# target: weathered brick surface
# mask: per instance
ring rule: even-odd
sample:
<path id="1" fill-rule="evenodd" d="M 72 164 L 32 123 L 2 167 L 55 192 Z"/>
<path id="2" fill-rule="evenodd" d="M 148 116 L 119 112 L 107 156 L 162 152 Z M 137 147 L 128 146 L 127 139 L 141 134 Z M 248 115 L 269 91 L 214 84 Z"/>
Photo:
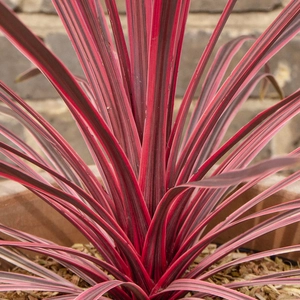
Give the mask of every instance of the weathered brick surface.
<path id="1" fill-rule="evenodd" d="M 52 3 L 52 1 L 46 0 L 42 0 L 41 2 L 40 11 L 44 13 L 52 14 L 56 14 L 56 11 Z"/>
<path id="2" fill-rule="evenodd" d="M 21 96 L 27 99 L 38 100 L 30 103 L 61 131 L 80 154 L 88 163 L 92 162 L 72 118 L 59 100 L 45 100 L 58 98 L 58 94 L 45 78 L 41 75 L 22 83 L 14 84 L 14 80 L 17 75 L 31 67 L 31 63 L 23 56 L 0 34 L 0 78 Z M 32 1 L 4 0 L 17 10 L 26 9 L 27 14 L 20 14 L 21 19 L 37 34 L 43 38 L 45 42 L 52 50 L 68 67 L 75 75 L 84 75 L 69 40 L 58 17 L 53 14 L 54 10 L 49 0 L 42 0 Z M 217 48 L 224 43 L 242 34 L 253 34 L 257 36 L 267 27 L 280 11 L 280 9 L 272 10 L 279 4 L 285 5 L 287 0 L 277 1 L 239 0 L 236 9 L 239 13 L 232 15 L 218 43 Z M 180 68 L 177 93 L 177 97 L 182 97 L 199 58 L 218 19 L 218 14 L 193 13 L 189 17 Z M 276 55 L 269 64 L 281 87 L 288 94 L 299 88 L 300 67 L 299 62 L 300 36 L 298 36 Z M 298 132 L 299 117 L 297 117 L 266 146 L 259 156 L 260 159 L 266 158 L 272 155 L 284 153 L 291 150 L 300 143 L 300 136 Z M 252 100 L 246 103 L 233 121 L 225 137 L 230 136 L 260 111 L 276 101 L 274 98 L 271 102 Z M 193 12 L 199 11 L 199 4 L 201 9 L 206 11 L 205 5 L 211 4 L 209 12 L 216 12 L 225 4 L 223 0 L 214 1 L 196 0 L 191 2 Z M 12 121 L 11 126 L 16 133 L 20 133 L 29 143 L 33 143 L 28 133 L 24 133 L 21 126 Z M 247 42 L 233 60 L 232 65 L 229 69 L 230 72 L 251 44 Z M 125 1 L 117 1 L 121 12 L 125 12 Z M 252 11 L 255 5 L 255 10 L 268 11 L 272 12 L 245 13 L 244 11 Z M 267 97 L 277 97 L 275 91 L 271 89 Z M 44 14 L 32 14 L 28 12 L 40 11 Z M 252 96 L 258 97 L 258 89 L 256 89 Z M 122 22 L 125 23 L 125 16 L 122 16 Z"/>
<path id="3" fill-rule="evenodd" d="M 14 47 L 11 44 L 7 39 L 0 35 L 0 54 L 1 52 L 0 59 L 0 79 L 5 82 L 5 83 L 16 91 L 17 91 L 20 86 L 14 83 L 14 81 L 17 75 L 30 67 L 30 62 Z"/>
<path id="4" fill-rule="evenodd" d="M 67 109 L 62 100 L 53 99 L 51 100 L 29 101 L 28 103 L 33 107 L 49 121 L 65 138 L 78 153 L 88 164 L 92 164 L 92 160 L 73 119 Z M 299 146 L 300 136 L 298 128 L 300 117 L 296 117 L 281 131 L 275 137 L 272 141 L 268 143 L 255 160 L 257 161 L 263 159 L 269 158 L 274 155 L 286 153 Z M 245 124 L 253 118 L 258 113 L 267 108 L 276 102 L 273 100 L 266 100 L 262 101 L 252 100 L 248 100 L 241 108 L 237 115 L 232 122 L 223 140 L 225 141 L 240 129 Z M 5 116 L 1 116 L 0 123 L 11 128 L 12 131 L 25 140 L 37 151 L 42 153 L 35 141 L 29 133 L 23 129 L 19 123 Z M 178 109 L 181 100 L 178 98 L 174 106 Z"/>
<path id="5" fill-rule="evenodd" d="M 41 12 L 54 14 L 55 10 L 52 5 L 50 0 L 4 0 L 11 5 L 12 8 L 20 10 L 24 12 Z M 279 6 L 284 4 L 285 0 L 238 0 L 235 6 L 234 11 L 238 12 L 255 11 L 269 11 L 274 9 Z M 207 0 L 191 0 L 191 12 L 204 12 L 217 13 L 222 11 L 226 4 L 227 0 L 219 0 L 215 1 Z M 116 0 L 117 7 L 120 13 L 125 13 L 126 9 L 125 0 Z M 106 1 L 101 0 L 102 4 Z"/>
<path id="6" fill-rule="evenodd" d="M 272 144 L 273 152 L 277 155 L 283 155 L 287 153 L 289 153 L 299 147 L 300 147 L 300 133 L 299 128 L 300 120 L 300 116 L 299 114 L 295 116 L 289 121 L 288 121 L 287 125 L 280 129 L 280 130 L 275 136 L 272 140 Z M 300 171 L 300 167 L 298 163 L 297 165 L 293 166 L 287 171 L 283 171 L 283 174 L 288 174 L 292 171 Z"/>
<path id="7" fill-rule="evenodd" d="M 64 63 L 70 70 L 72 73 L 78 76 L 83 76 L 83 72 L 81 68 L 78 60 L 76 56 L 75 52 L 67 35 L 62 33 L 49 33 L 45 38 L 45 42 L 49 47 Z"/>
<path id="8" fill-rule="evenodd" d="M 56 14 L 56 11 L 54 7 L 51 2 L 52 1 L 46 0 L 42 0 L 39 8 L 40 12 L 51 14 Z M 116 2 L 118 9 L 119 13 L 124 14 L 126 11 L 126 4 L 125 0 L 117 0 Z M 105 9 L 105 0 L 100 0 L 100 1 Z M 29 1 L 27 0 L 26 0 L 24 1 Z M 106 9 L 105 10 L 106 12 Z"/>
<path id="9" fill-rule="evenodd" d="M 67 109 L 61 100 L 57 100 L 30 101 L 29 103 L 51 123 L 71 144 L 74 148 L 87 163 L 91 164 L 92 160 L 76 126 L 74 121 Z M 274 104 L 274 100 L 263 100 L 265 101 L 248 100 L 243 106 L 232 122 L 223 140 L 225 141 L 238 131 L 241 127 L 249 121 L 258 113 Z M 284 146 L 285 151 L 292 149 L 288 142 L 288 140 L 277 137 L 277 142 L 280 138 L 281 148 L 277 150 L 278 146 L 276 140 L 268 143 L 258 156 L 255 161 L 268 158 L 275 154 L 280 154 Z M 35 147 L 35 142 L 28 136 L 25 137 L 31 145 Z M 175 106 L 177 111 L 181 100 L 177 99 Z M 299 138 L 297 133 L 294 140 L 299 141 L 300 137 Z M 289 131 L 290 126 L 285 129 Z M 295 118 L 295 126 L 297 122 Z M 291 130 L 293 130 L 292 126 Z"/>
<path id="10" fill-rule="evenodd" d="M 33 107 L 48 121 L 55 127 L 70 144 L 77 152 L 88 164 L 92 164 L 92 160 L 76 125 L 73 119 L 63 101 L 55 99 L 53 100 L 31 101 L 27 102 Z M 33 147 L 38 149 L 36 142 L 32 139 L 30 135 L 27 135 L 26 138 L 29 144 Z"/>
<path id="11" fill-rule="evenodd" d="M 182 58 L 180 68 L 177 92 L 177 97 L 182 97 L 197 63 L 212 31 L 213 25 L 217 22 L 218 16 L 214 15 L 198 14 L 189 18 L 184 42 Z M 56 92 L 41 75 L 24 83 L 16 84 L 13 83 L 14 78 L 21 72 L 27 69 L 30 65 L 27 60 L 14 49 L 8 42 L 4 41 L 0 46 L 1 50 L 0 65 L 4 66 L 0 71 L 0 78 L 10 86 L 20 93 L 22 97 L 34 99 L 49 98 L 56 97 Z M 74 74 L 79 75 L 83 74 L 68 38 L 63 30 L 62 26 L 57 17 L 44 15 L 33 18 L 28 18 L 28 14 L 21 17 L 35 32 L 43 37 L 46 43 Z M 277 77 L 281 86 L 287 95 L 299 87 L 297 78 L 300 78 L 299 59 L 300 37 L 296 37 L 270 61 L 271 70 Z M 244 17 L 240 15 L 233 15 L 229 21 L 217 45 L 217 48 L 233 38 L 242 34 L 254 34 L 258 36 L 276 16 L 279 12 L 273 12 L 266 19 L 263 14 L 248 14 Z M 234 58 L 230 70 L 237 64 L 246 50 L 250 47 L 251 43 L 249 41 Z M 258 88 L 253 95 L 258 96 Z M 273 91 L 269 96 L 277 96 Z M 49 18 L 49 26 L 47 26 L 47 19 Z M 1 40 L 5 39 L 0 36 Z"/>
<path id="12" fill-rule="evenodd" d="M 41 11 L 41 6 L 42 0 L 26 0 L 21 2 L 18 8 L 20 10 L 23 12 L 30 13 L 37 13 Z"/>
<path id="13" fill-rule="evenodd" d="M 274 146 L 277 150 L 278 154 L 283 154 L 291 151 L 298 147 L 300 147 L 300 130 L 299 132 L 300 116 L 298 115 L 288 122 L 288 126 L 280 130 L 280 131 L 277 135 L 274 140 Z M 288 144 L 284 142 L 287 139 L 291 142 Z"/>
<path id="14" fill-rule="evenodd" d="M 20 3 L 21 5 L 22 0 L 4 0 L 4 3 L 10 7 L 11 9 L 16 10 L 18 7 L 19 9 Z"/>
<path id="15" fill-rule="evenodd" d="M 299 88 L 300 66 L 299 61 L 300 57 L 299 53 L 300 45 L 300 36 L 297 36 L 274 57 L 270 60 L 269 65 L 272 74 L 274 74 L 280 86 L 284 91 L 286 95 L 291 93 Z M 187 31 L 184 42 L 182 58 L 180 68 L 177 92 L 177 97 L 182 97 L 187 87 L 193 71 L 195 68 L 209 38 L 211 33 L 211 29 L 194 28 Z M 252 42 L 249 41 L 245 43 L 239 52 L 234 57 L 230 66 L 227 75 L 231 72 L 234 66 L 236 66 L 248 49 L 250 49 Z M 232 39 L 232 32 L 229 30 L 225 30 L 222 35 L 217 45 L 216 50 L 222 45 L 228 42 Z M 272 87 L 269 90 L 269 97 L 277 97 L 277 94 Z M 260 92 L 256 89 L 252 95 L 253 96 L 258 97 Z M 256 30 L 255 33 L 257 37 L 260 33 Z M 215 55 L 216 51 L 214 51 L 213 56 Z"/>
<path id="16" fill-rule="evenodd" d="M 243 126 L 251 120 L 259 113 L 263 110 L 269 107 L 275 103 L 275 101 L 268 101 L 264 100 L 264 101 L 249 100 L 244 103 L 239 111 L 230 125 L 228 130 L 225 135 L 223 141 L 227 141 L 231 137 Z M 269 142 L 260 152 L 254 160 L 257 161 L 269 158 L 274 154 L 274 150 L 272 147 L 272 142 Z"/>
<path id="17" fill-rule="evenodd" d="M 7 115 L 1 113 L 0 118 L 0 124 L 6 128 L 8 128 L 11 132 L 19 137 L 19 138 L 24 139 L 25 135 L 23 126 L 17 121 L 11 117 L 10 117 Z M 5 137 L 1 134 L 0 137 L 0 141 L 3 142 L 4 142 L 10 146 L 14 146 L 14 144 L 10 139 Z M 8 157 L 7 159 L 3 154 L 0 154 L 0 158 L 1 160 L 4 159 L 5 161 L 9 161 Z"/>
<path id="18" fill-rule="evenodd" d="M 270 11 L 279 6 L 282 4 L 282 0 L 250 0 L 252 1 L 246 0 L 238 0 L 234 8 L 235 13 L 236 12 L 257 11 Z M 225 6 L 227 2 L 227 0 L 220 0 L 216 1 L 206 0 L 192 0 L 191 3 L 191 11 L 194 12 L 211 12 L 209 13 L 221 12 Z"/>
<path id="19" fill-rule="evenodd" d="M 15 83 L 15 80 L 18 75 L 32 67 L 32 64 L 2 36 L 0 36 L 0 78 L 3 81 L 18 94 L 22 97 L 26 99 L 30 98 L 33 99 L 40 99 L 52 97 L 58 97 L 57 93 L 44 76 L 40 75 L 36 76 L 36 77 L 21 83 Z"/>

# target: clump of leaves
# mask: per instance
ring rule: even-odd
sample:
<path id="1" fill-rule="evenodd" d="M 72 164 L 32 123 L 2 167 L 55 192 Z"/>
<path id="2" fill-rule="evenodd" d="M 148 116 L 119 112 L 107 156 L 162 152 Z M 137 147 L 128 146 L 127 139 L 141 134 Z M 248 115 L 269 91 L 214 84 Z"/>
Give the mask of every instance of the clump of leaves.
<path id="1" fill-rule="evenodd" d="M 251 208 L 287 185 L 298 180 L 300 172 L 296 172 L 249 201 L 208 231 L 204 231 L 218 214 L 237 199 L 239 195 L 267 176 L 299 161 L 300 147 L 286 156 L 251 164 L 256 156 L 278 130 L 300 110 L 300 94 L 299 90 L 259 114 L 222 145 L 222 140 L 231 121 L 259 81 L 266 78 L 277 87 L 273 77 L 264 66 L 274 55 L 300 31 L 300 1 L 291 1 L 267 29 L 259 36 L 228 77 L 223 78 L 233 56 L 250 37 L 243 36 L 235 39 L 220 48 L 206 75 L 204 70 L 220 35 L 236 1 L 229 0 L 204 50 L 181 103 L 177 117 L 173 119 L 176 84 L 183 39 L 190 1 L 182 0 L 126 1 L 128 32 L 128 48 L 126 43 L 115 1 L 106 0 L 108 20 L 99 1 L 79 0 L 68 1 L 52 0 L 74 46 L 85 74 L 84 79 L 73 76 L 45 45 L 0 1 L 0 27 L 9 39 L 49 80 L 59 93 L 73 115 L 101 176 L 102 184 L 60 134 L 23 100 L 1 81 L 0 97 L 5 106 L 0 107 L 1 112 L 15 118 L 29 130 L 45 153 L 46 158 L 42 157 L 17 136 L 1 125 L 1 131 L 16 147 L 0 142 L 1 150 L 11 162 L 0 161 L 0 174 L 25 186 L 57 210 L 78 228 L 103 257 L 102 259 L 45 240 L 0 224 L 1 231 L 15 240 L 0 241 L 0 256 L 32 273 L 34 277 L 0 271 L 0 291 L 23 290 L 55 291 L 61 294 L 54 299 L 176 299 L 189 295 L 186 299 L 199 299 L 209 295 L 232 299 L 253 299 L 234 290 L 240 286 L 268 284 L 299 284 L 299 271 L 285 272 L 218 287 L 205 280 L 220 271 L 223 267 L 209 269 L 215 262 L 243 244 L 271 231 L 300 220 L 299 200 L 271 206 L 255 213 L 244 215 Z M 8 246 L 33 251 L 53 258 L 86 281 L 92 287 L 83 289 L 12 251 Z M 221 234 L 247 220 L 262 217 L 266 219 L 222 245 L 193 268 L 188 268 L 202 251 Z M 300 250 L 300 244 L 288 247 L 270 250 L 267 254 L 272 255 Z M 55 184 L 50 183 L 31 167 L 33 164 L 53 176 Z M 197 97 L 191 118 L 186 122 L 193 97 Z M 199 95 L 194 94 L 202 76 L 206 76 Z M 216 169 L 211 168 L 222 158 L 224 159 Z M 258 258 L 266 256 L 264 252 L 254 256 Z"/>

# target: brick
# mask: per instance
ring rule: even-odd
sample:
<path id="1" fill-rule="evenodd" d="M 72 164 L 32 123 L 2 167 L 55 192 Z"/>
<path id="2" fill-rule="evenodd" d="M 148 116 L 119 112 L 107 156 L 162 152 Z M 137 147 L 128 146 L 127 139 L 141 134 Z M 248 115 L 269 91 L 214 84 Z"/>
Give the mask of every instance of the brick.
<path id="1" fill-rule="evenodd" d="M 126 13 L 126 1 L 122 0 L 117 0 L 115 1 L 118 9 L 119 13 L 123 14 Z M 105 0 L 100 0 L 101 4 L 102 4 L 105 11 L 106 11 Z"/>
<path id="2" fill-rule="evenodd" d="M 204 50 L 211 35 L 212 31 L 211 29 L 199 28 L 189 28 L 186 32 L 184 39 L 184 42 L 178 78 L 177 91 L 177 96 L 182 97 L 186 90 L 189 83 L 191 77 Z M 228 42 L 232 39 L 230 31 L 224 31 L 222 34 L 208 63 L 208 66 L 205 72 L 207 71 L 210 66 L 217 51 L 222 45 Z M 227 75 L 232 71 L 232 67 L 239 61 L 242 56 L 243 50 L 240 51 L 233 60 L 231 65 L 227 73 Z M 205 76 L 203 75 L 199 85 L 195 96 L 197 97 L 200 93 L 200 88 L 204 80 Z M 247 41 L 248 46 L 251 44 Z"/>
<path id="3" fill-rule="evenodd" d="M 76 56 L 75 52 L 67 35 L 62 33 L 49 33 L 45 38 L 45 42 L 50 48 L 65 64 L 70 70 L 73 74 L 80 76 L 84 76 L 83 73 L 82 69 Z"/>
<path id="4" fill-rule="evenodd" d="M 286 4 L 286 0 L 263 0 L 265 1 L 257 0 L 238 0 L 235 6 L 234 11 L 238 12 L 253 11 L 270 11 L 282 5 Z M 222 11 L 226 4 L 227 0 L 220 0 L 216 1 L 206 0 L 191 0 L 191 12 L 205 12 L 218 13 Z M 46 13 L 55 14 L 55 10 L 52 5 L 50 0 L 22 0 L 23 5 L 21 7 L 22 11 L 27 12 L 38 12 L 38 11 Z M 117 7 L 120 13 L 126 13 L 126 5 L 124 0 L 116 0 Z M 11 3 L 15 2 L 20 2 L 20 0 L 4 0 Z M 101 0 L 101 3 L 104 4 L 106 0 Z"/>
<path id="5" fill-rule="evenodd" d="M 85 161 L 86 163 L 91 164 L 93 163 L 91 157 L 83 139 L 75 123 L 73 118 L 62 100 L 53 100 L 49 100 L 37 101 L 29 101 L 30 104 L 48 121 L 55 127 Z M 31 140 L 30 141 L 28 136 L 27 139 L 34 148 L 35 142 Z"/>
<path id="6" fill-rule="evenodd" d="M 52 3 L 52 1 L 46 0 L 42 0 L 40 8 L 40 11 L 44 13 L 52 14 L 56 14 L 56 11 Z"/>
<path id="7" fill-rule="evenodd" d="M 273 74 L 278 82 L 279 86 L 283 89 L 284 95 L 288 95 L 292 93 L 299 88 L 299 81 L 298 79 L 300 75 L 299 61 L 300 55 L 299 57 L 300 40 L 300 36 L 297 36 L 286 45 L 273 57 L 269 60 L 268 65 L 270 69 L 271 74 Z M 233 60 L 233 65 L 237 64 L 238 62 L 250 47 L 251 43 L 247 43 L 242 47 L 241 51 L 237 54 Z M 267 96 L 271 98 L 277 98 L 279 97 L 277 92 L 270 84 L 267 92 Z M 259 97 L 259 87 L 254 90 L 252 94 L 253 97 Z M 255 35 L 258 36 L 259 32 Z"/>
<path id="8" fill-rule="evenodd" d="M 186 90 L 191 77 L 198 62 L 200 56 L 204 49 L 205 45 L 209 38 L 210 34 L 209 32 L 203 30 L 199 30 L 195 29 L 196 30 L 191 30 L 187 31 L 184 40 L 183 50 L 180 63 L 176 93 L 178 97 L 183 97 Z M 199 93 L 199 88 L 198 91 Z"/>
<path id="9" fill-rule="evenodd" d="M 42 2 L 40 6 L 40 12 L 46 13 L 49 14 L 56 14 L 56 11 L 51 1 L 47 0 L 42 0 Z M 119 13 L 124 14 L 126 13 L 126 4 L 124 0 L 117 0 L 116 3 Z M 100 1 L 105 12 L 107 12 L 105 4 L 105 0 L 100 0 Z M 25 0 L 27 1 L 29 0 Z"/>
<path id="10" fill-rule="evenodd" d="M 274 137 L 272 141 L 272 148 L 275 155 L 280 156 L 284 155 L 291 152 L 300 146 L 300 134 L 299 129 L 300 115 L 298 114 L 287 122 Z M 286 170 L 281 171 L 282 174 L 287 175 L 300 170 L 299 163 L 290 167 Z"/>
<path id="11" fill-rule="evenodd" d="M 57 32 L 66 34 L 66 32 L 61 21 L 57 15 L 45 14 L 41 14 L 20 13 L 18 16 L 22 22 L 32 30 L 34 34 L 38 35 L 44 39 L 47 34 L 52 33 L 57 33 Z"/>
<path id="12" fill-rule="evenodd" d="M 4 127 L 8 129 L 13 133 L 19 137 L 19 138 L 24 139 L 24 127 L 16 120 L 15 119 L 1 113 L 0 122 L 0 124 Z M 0 140 L 1 142 L 5 142 L 8 145 L 17 148 L 14 144 L 10 139 L 8 139 L 1 134 L 0 136 Z M 1 153 L 0 155 L 0 159 L 8 162 L 9 161 L 10 161 L 5 155 Z"/>
<path id="13" fill-rule="evenodd" d="M 234 8 L 235 13 L 236 12 L 261 11 L 270 11 L 276 8 L 282 4 L 280 0 L 250 0 L 252 1 L 246 0 L 238 0 Z M 220 0 L 216 1 L 206 0 L 192 0 L 191 5 L 190 12 L 200 12 L 221 13 L 224 8 L 228 0 Z"/>
<path id="14" fill-rule="evenodd" d="M 41 74 L 35 77 L 19 83 L 14 82 L 16 77 L 20 74 L 32 67 L 31 62 L 26 58 L 4 37 L 0 35 L 0 67 L 0 79 L 12 89 L 20 96 L 23 98 L 40 99 L 52 97 L 53 98 L 58 97 L 58 93 L 56 91 L 51 85 L 47 79 Z"/>
<path id="15" fill-rule="evenodd" d="M 276 136 L 273 142 L 274 142 L 274 147 L 279 155 L 290 152 L 296 148 L 300 147 L 300 134 L 299 129 L 300 115 L 296 115 L 295 117 L 288 122 L 286 126 L 282 128 Z M 287 144 L 286 141 L 290 141 Z"/>
<path id="16" fill-rule="evenodd" d="M 18 7 L 19 9 L 20 3 L 21 5 L 22 0 L 4 0 L 4 3 L 10 7 L 11 9 L 16 10 Z"/>
<path id="17" fill-rule="evenodd" d="M 253 99 L 249 99 L 243 104 L 231 123 L 228 128 L 222 141 L 222 144 L 230 138 L 241 128 L 260 112 L 276 103 L 276 101 L 272 100 L 257 101 Z M 256 162 L 265 159 L 270 158 L 274 153 L 274 149 L 272 146 L 272 142 L 269 142 L 264 148 L 257 156 L 254 160 Z M 175 109 L 175 114 L 177 113 L 181 103 L 181 99 L 177 98 L 175 102 L 174 111 Z M 195 103 L 195 100 L 191 105 L 192 109 L 189 113 L 190 116 Z M 227 155 L 224 156 L 227 157 Z M 221 159 L 222 160 L 225 158 Z"/>
<path id="18" fill-rule="evenodd" d="M 90 155 L 87 147 L 75 123 L 73 118 L 72 118 L 67 110 L 58 114 L 54 108 L 51 117 L 49 113 L 49 120 L 54 127 L 58 129 L 58 130 L 70 144 L 73 148 L 79 155 L 87 164 L 93 164 L 93 161 Z"/>
<path id="19" fill-rule="evenodd" d="M 83 76 L 83 73 L 71 44 L 66 34 L 64 33 L 50 33 L 45 37 L 45 42 L 59 58 L 63 61 L 73 74 Z M 45 77 L 41 74 L 35 77 L 25 81 L 17 84 L 13 84 L 12 86 L 20 95 L 22 97 L 26 99 L 41 99 L 58 98 L 59 96 L 57 92 Z M 18 68 L 19 71 L 13 71 L 9 72 L 14 79 L 17 75 L 26 70 L 32 65 L 28 61 L 29 65 L 21 69 L 20 66 Z M 19 65 L 19 60 L 21 58 L 15 59 L 10 59 L 11 65 Z M 1 57 L 0 59 L 0 66 L 1 64 Z M 1 73 L 0 74 L 0 78 L 2 78 Z"/>
<path id="20" fill-rule="evenodd" d="M 178 83 L 177 96 L 182 97 L 199 58 L 218 19 L 218 15 L 210 14 L 193 14 L 189 17 L 187 28 L 181 63 Z M 53 15 L 39 15 L 21 14 L 22 20 L 27 24 L 38 34 L 44 37 L 47 43 L 75 74 L 82 74 L 79 64 L 73 53 L 74 52 L 57 16 Z M 290 94 L 293 91 L 298 88 L 298 79 L 300 74 L 298 53 L 300 37 L 296 37 L 291 42 L 282 49 L 270 63 L 271 71 L 278 76 L 286 94 Z M 277 15 L 278 11 L 267 13 L 232 14 L 216 48 L 240 34 L 255 34 L 257 35 L 265 29 Z M 57 96 L 56 92 L 53 90 L 45 79 L 40 76 L 24 83 L 20 83 L 16 88 L 25 96 L 33 99 L 46 98 L 53 98 Z M 13 79 L 21 72 L 28 68 L 19 68 L 24 63 L 13 57 L 9 64 L 16 64 L 19 71 L 20 72 L 10 75 Z M 234 65 L 241 59 L 242 55 L 250 44 L 248 43 L 235 57 L 232 65 Z M 271 88 L 269 96 L 278 97 Z M 10 73 L 5 67 L 0 75 L 4 73 Z M 252 96 L 258 96 L 258 89 L 256 89 Z M 0 57 L 0 62 L 5 60 Z M 5 78 L 9 74 L 4 74 Z M 122 16 L 122 21 L 125 17 L 126 16 Z M 8 69 L 11 70 L 12 66 Z"/>
<path id="21" fill-rule="evenodd" d="M 47 79 L 41 74 L 34 77 L 23 82 L 17 84 L 17 90 L 21 91 L 20 92 L 20 95 L 25 99 L 40 99 L 55 98 L 59 97 L 58 93 L 56 91 Z"/>
<path id="22" fill-rule="evenodd" d="M 282 0 L 282 5 L 285 6 L 291 1 L 289 0 Z"/>
<path id="23" fill-rule="evenodd" d="M 300 36 L 298 35 L 291 41 L 280 51 L 274 56 L 270 62 L 270 67 L 279 81 L 279 85 L 280 84 L 285 94 L 288 95 L 299 89 L 300 67 L 299 63 L 300 57 L 299 51 L 300 47 Z"/>
<path id="24" fill-rule="evenodd" d="M 227 131 L 223 140 L 224 141 L 226 141 L 231 137 L 241 128 L 257 115 L 257 114 L 263 110 L 267 107 L 272 105 L 276 103 L 273 101 L 264 101 L 260 103 L 256 102 L 258 101 L 249 100 L 244 103 L 239 111 L 236 115 L 229 127 Z M 270 158 L 273 154 L 271 144 L 271 142 L 269 142 L 254 159 L 254 162 L 258 162 L 258 161 Z"/>
<path id="25" fill-rule="evenodd" d="M 56 14 L 56 11 L 51 1 L 47 0 L 42 0 L 41 6 L 40 7 L 40 11 L 44 13 L 52 14 Z M 126 13 L 126 4 L 124 0 L 117 0 L 116 3 L 119 13 L 123 14 Z M 100 0 L 100 1 L 105 12 L 107 12 L 105 4 L 105 0 Z M 29 0 L 25 0 L 27 1 Z"/>
<path id="26" fill-rule="evenodd" d="M 36 13 L 40 11 L 41 5 L 42 0 L 26 0 L 21 2 L 20 9 L 22 12 L 31 13 Z"/>
<path id="27" fill-rule="evenodd" d="M 20 89 L 20 85 L 14 82 L 15 78 L 22 72 L 29 68 L 31 64 L 4 36 L 0 36 L 0 67 L 1 65 L 0 72 L 0 76 L 1 80 L 11 88 L 22 96 L 22 90 Z"/>
<path id="28" fill-rule="evenodd" d="M 279 80 L 279 84 L 286 95 L 290 94 L 300 87 L 298 78 L 300 77 L 299 58 L 300 37 L 296 36 L 293 40 L 288 43 L 284 48 L 269 61 L 269 65 L 271 72 Z M 182 98 L 199 59 L 207 43 L 211 33 L 211 29 L 191 27 L 187 31 L 184 40 L 183 51 L 180 66 L 177 91 L 177 96 Z M 251 42 L 246 42 L 240 51 L 234 57 L 227 73 L 227 75 L 232 71 L 233 67 L 237 65 L 240 60 L 246 52 L 251 47 Z M 229 28 L 223 32 L 217 44 L 216 49 L 233 38 L 232 32 Z M 237 35 L 244 34 L 255 34 L 257 37 L 261 31 L 259 28 L 254 31 L 250 30 L 237 33 Z M 268 97 L 278 97 L 277 92 L 270 86 Z M 259 96 L 259 88 L 256 88 L 252 94 L 252 96 L 257 97 Z M 201 88 L 198 88 L 197 96 L 199 93 Z M 203 83 L 202 79 L 199 86 Z M 216 51 L 214 51 L 213 56 L 215 55 Z"/>

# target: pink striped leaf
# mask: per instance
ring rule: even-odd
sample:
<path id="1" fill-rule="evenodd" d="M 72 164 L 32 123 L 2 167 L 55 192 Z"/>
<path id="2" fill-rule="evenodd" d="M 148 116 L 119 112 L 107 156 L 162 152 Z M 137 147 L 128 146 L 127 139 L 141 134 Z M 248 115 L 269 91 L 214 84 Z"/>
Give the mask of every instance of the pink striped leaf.
<path id="1" fill-rule="evenodd" d="M 129 236 L 137 249 L 139 249 L 146 234 L 147 228 L 150 221 L 150 217 L 142 197 L 142 195 L 134 174 L 129 162 L 116 139 L 110 131 L 100 115 L 91 104 L 82 91 L 72 75 L 67 70 L 45 46 L 0 2 L 0 17 L 1 21 L 0 25 L 10 39 L 38 66 L 54 85 L 62 96 L 79 124 L 86 127 L 86 124 L 95 136 L 103 146 L 111 161 L 114 168 L 119 175 L 119 179 L 124 195 L 125 204 L 124 207 L 128 216 L 127 221 L 133 224 L 128 224 Z"/>
<path id="2" fill-rule="evenodd" d="M 135 299 L 145 300 L 149 299 L 148 297 L 142 289 L 138 286 L 133 283 L 124 282 L 116 280 L 110 280 L 110 281 L 97 284 L 83 292 L 75 298 L 73 299 L 78 300 L 93 300 L 104 295 L 107 292 L 116 287 L 122 286 L 123 287 L 127 289 L 134 294 Z"/>
<path id="3" fill-rule="evenodd" d="M 160 294 L 171 291 L 193 291 L 197 292 L 206 293 L 210 295 L 218 296 L 226 299 L 230 299 L 235 300 L 233 299 L 242 300 L 247 300 L 254 299 L 251 297 L 246 295 L 228 288 L 221 286 L 218 285 L 216 289 L 216 285 L 211 283 L 199 280 L 187 279 L 178 279 L 174 281 L 167 287 L 167 288 L 163 290 Z M 171 296 L 169 299 L 173 299 Z"/>

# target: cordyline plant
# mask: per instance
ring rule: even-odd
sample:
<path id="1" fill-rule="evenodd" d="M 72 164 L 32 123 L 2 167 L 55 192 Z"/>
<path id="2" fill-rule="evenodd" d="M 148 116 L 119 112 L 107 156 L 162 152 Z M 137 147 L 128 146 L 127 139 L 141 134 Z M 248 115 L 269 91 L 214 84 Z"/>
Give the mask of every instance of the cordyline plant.
<path id="1" fill-rule="evenodd" d="M 300 200 L 294 200 L 244 216 L 249 209 L 284 187 L 300 178 L 300 172 L 295 172 L 250 200 L 208 231 L 204 229 L 241 194 L 266 177 L 300 160 L 300 147 L 285 156 L 255 163 L 250 163 L 284 124 L 300 111 L 300 89 L 259 114 L 222 145 L 223 137 L 232 119 L 258 83 L 267 80 L 280 90 L 265 64 L 300 31 L 300 1 L 291 1 L 265 31 L 254 40 L 253 44 L 226 79 L 225 74 L 233 57 L 244 43 L 254 37 L 244 36 L 235 39 L 222 46 L 214 57 L 208 72 L 203 74 L 213 50 L 236 1 L 229 0 L 201 56 L 181 103 L 177 116 L 173 117 L 177 76 L 190 0 L 126 1 L 128 32 L 128 47 L 114 0 L 106 0 L 107 17 L 99 0 L 53 0 L 54 5 L 69 35 L 85 74 L 84 80 L 71 74 L 61 61 L 0 1 L 0 27 L 9 40 L 45 75 L 66 103 L 78 126 L 101 176 L 101 182 L 58 132 L 24 101 L 1 81 L 0 98 L 5 105 L 0 107 L 1 113 L 14 117 L 31 132 L 43 150 L 44 158 L 17 136 L 1 125 L 1 131 L 16 147 L 0 142 L 1 150 L 10 160 L 0 160 L 0 176 L 17 181 L 56 209 L 80 231 L 104 258 L 99 259 L 78 251 L 0 224 L 1 231 L 14 239 L 0 241 L 0 257 L 30 272 L 35 276 L 0 271 L 0 291 L 25 290 L 54 291 L 59 293 L 54 299 L 173 299 L 199 299 L 209 295 L 230 299 L 253 299 L 235 290 L 241 286 L 270 284 L 299 284 L 300 270 L 289 271 L 216 287 L 208 278 L 224 269 L 244 261 L 300 250 L 300 245 L 270 250 L 240 259 L 219 267 L 211 268 L 213 264 L 235 249 L 264 234 L 300 220 Z M 52 257 L 87 282 L 91 287 L 83 289 L 13 251 L 12 248 L 29 250 Z M 263 216 L 265 220 L 227 241 L 214 252 L 192 267 L 193 262 L 216 237 L 239 224 Z M 55 183 L 48 181 L 37 172 L 37 167 L 51 175 Z M 200 95 L 196 95 L 196 87 L 205 75 Z M 188 115 L 193 97 L 197 99 L 189 121 Z"/>

